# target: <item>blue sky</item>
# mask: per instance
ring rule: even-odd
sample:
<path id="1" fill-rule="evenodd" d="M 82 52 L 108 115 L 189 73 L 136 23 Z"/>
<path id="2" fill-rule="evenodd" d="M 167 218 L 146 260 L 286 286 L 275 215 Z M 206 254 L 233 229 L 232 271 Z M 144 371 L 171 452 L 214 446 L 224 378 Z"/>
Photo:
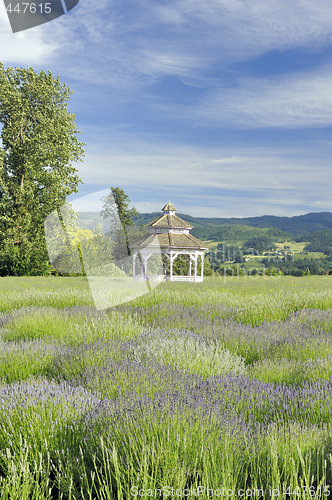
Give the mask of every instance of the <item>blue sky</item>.
<path id="1" fill-rule="evenodd" d="M 83 182 L 73 199 L 113 186 L 122 187 L 140 212 L 159 211 L 169 199 L 180 212 L 203 217 L 244 217 L 266 215 L 294 216 L 310 212 L 332 211 L 331 180 L 332 168 L 332 10 L 330 1 L 286 0 L 179 0 L 175 1 L 141 0 L 80 0 L 79 5 L 68 14 L 40 27 L 12 35 L 3 2 L 0 2 L 0 60 L 5 66 L 32 67 L 37 71 L 50 70 L 74 91 L 69 104 L 70 111 L 75 113 L 86 151 L 85 161 L 76 165 Z"/>

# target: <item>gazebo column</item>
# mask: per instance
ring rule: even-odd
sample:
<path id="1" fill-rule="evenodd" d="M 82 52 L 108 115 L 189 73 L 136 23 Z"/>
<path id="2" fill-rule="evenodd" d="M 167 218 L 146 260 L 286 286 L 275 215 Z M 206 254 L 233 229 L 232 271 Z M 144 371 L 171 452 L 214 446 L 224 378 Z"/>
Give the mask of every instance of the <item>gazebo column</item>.
<path id="1" fill-rule="evenodd" d="M 170 281 L 173 281 L 173 252 L 171 249 L 170 254 Z"/>
<path id="2" fill-rule="evenodd" d="M 194 280 L 196 283 L 197 275 L 197 261 L 198 257 L 197 252 L 195 249 L 194 264 Z"/>
<path id="3" fill-rule="evenodd" d="M 188 276 L 191 276 L 192 268 L 192 258 L 190 254 L 189 255 L 189 269 Z"/>
<path id="4" fill-rule="evenodd" d="M 170 270 L 171 268 L 171 259 L 170 257 L 166 252 L 165 250 L 164 254 L 165 264 L 165 281 L 167 281 L 167 259 L 169 259 L 170 263 Z"/>
<path id="5" fill-rule="evenodd" d="M 164 279 L 166 282 L 167 278 L 167 258 L 165 253 L 163 254 L 164 268 Z"/>
<path id="6" fill-rule="evenodd" d="M 204 254 L 202 254 L 201 257 L 201 277 L 203 278 L 204 262 Z"/>
<path id="7" fill-rule="evenodd" d="M 147 274 L 147 265 L 146 256 L 147 255 L 143 254 L 143 273 L 144 279 L 146 282 Z"/>
<path id="8" fill-rule="evenodd" d="M 140 253 L 141 270 L 141 276 L 144 277 L 144 257 L 142 253 Z"/>
<path id="9" fill-rule="evenodd" d="M 144 272 L 144 276 L 145 282 L 147 279 L 147 266 L 149 257 L 153 254 L 149 253 L 148 255 L 145 251 L 143 254 L 143 262 Z"/>

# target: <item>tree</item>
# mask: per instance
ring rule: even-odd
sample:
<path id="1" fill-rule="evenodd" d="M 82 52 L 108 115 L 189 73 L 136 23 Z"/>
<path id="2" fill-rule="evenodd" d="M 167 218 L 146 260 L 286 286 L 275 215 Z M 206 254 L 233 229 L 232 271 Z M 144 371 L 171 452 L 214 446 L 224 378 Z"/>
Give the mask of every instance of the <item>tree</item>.
<path id="1" fill-rule="evenodd" d="M 78 275 L 85 274 L 93 269 L 99 269 L 99 275 L 101 275 L 103 266 L 108 266 L 113 265 L 109 245 L 104 235 L 102 234 L 100 224 L 93 231 L 86 228 L 67 228 L 66 234 L 67 238 L 58 238 L 57 245 L 58 249 L 63 250 L 52 264 L 52 267 L 56 270 L 60 269 L 60 274 Z M 75 262 L 76 249 L 78 249 L 78 253 L 80 269 L 77 269 L 78 262 Z"/>
<path id="2" fill-rule="evenodd" d="M 114 240 L 113 250 L 113 254 L 116 260 L 124 259 L 131 254 L 129 246 L 130 242 L 141 234 L 141 232 L 137 231 L 132 220 L 133 217 L 138 215 L 138 212 L 135 207 L 129 209 L 130 200 L 123 190 L 118 187 L 115 188 L 111 187 L 109 195 L 102 198 L 103 204 L 103 210 L 100 212 L 104 220 L 109 218 L 111 223 L 110 228 L 107 234 Z M 135 230 L 133 231 L 129 231 L 130 225 Z"/>
<path id="3" fill-rule="evenodd" d="M 0 275 L 30 275 L 47 274 L 50 269 L 44 235 L 44 220 L 52 211 L 65 203 L 67 196 L 74 192 L 78 192 L 77 186 L 81 181 L 77 175 L 77 170 L 72 166 L 71 161 L 82 161 L 84 143 L 79 142 L 76 136 L 80 132 L 75 125 L 76 116 L 67 110 L 67 103 L 72 91 L 49 71 L 47 75 L 43 70 L 38 74 L 32 69 L 6 68 L 0 62 L 0 122 L 2 126 L 1 135 L 2 145 L 0 149 Z"/>
<path id="4" fill-rule="evenodd" d="M 213 276 L 214 274 L 214 269 L 212 269 L 210 261 L 208 256 L 206 255 L 204 258 L 204 262 L 203 275 L 206 276 Z"/>

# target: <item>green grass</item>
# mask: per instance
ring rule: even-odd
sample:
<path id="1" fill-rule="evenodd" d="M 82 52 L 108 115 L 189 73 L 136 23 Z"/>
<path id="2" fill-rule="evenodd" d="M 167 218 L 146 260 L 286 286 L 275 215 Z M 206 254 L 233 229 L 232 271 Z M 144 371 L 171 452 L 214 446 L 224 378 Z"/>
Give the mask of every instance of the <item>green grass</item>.
<path id="1" fill-rule="evenodd" d="M 33 277 L 29 278 L 23 277 L 6 277 L 0 279 L 1 300 L 0 303 L 0 313 L 8 312 L 14 309 L 18 309 L 24 307 L 34 306 L 38 307 L 47 306 L 58 308 L 72 307 L 77 305 L 94 306 L 93 299 L 89 287 L 88 282 L 86 278 L 72 278 L 60 277 L 62 278 L 50 277 L 46 278 L 42 277 Z"/>
<path id="2" fill-rule="evenodd" d="M 247 372 L 250 377 L 263 381 L 279 384 L 294 385 L 300 384 L 305 381 L 316 380 L 330 380 L 332 376 L 332 360 L 331 356 L 325 356 L 320 358 L 317 357 L 314 359 L 308 357 L 302 361 L 298 361 L 293 358 L 289 359 L 285 358 L 277 359 L 266 358 L 255 363 L 249 368 Z"/>
<path id="3" fill-rule="evenodd" d="M 20 314 L 16 314 L 6 325 L 2 335 L 2 340 L 7 342 L 22 341 L 51 337 L 67 345 L 75 345 L 83 343 L 92 342 L 97 339 L 110 340 L 129 339 L 139 333 L 142 329 L 138 322 L 134 318 L 118 311 L 112 311 L 108 315 L 104 314 L 90 317 L 82 315 L 73 316 L 58 309 L 34 310 L 23 310 Z"/>
<path id="4" fill-rule="evenodd" d="M 275 243 L 276 247 L 283 251 L 284 250 L 284 246 L 289 246 L 291 250 L 292 251 L 297 254 L 298 254 L 303 251 L 303 248 L 309 243 L 307 242 L 299 242 L 297 243 L 293 241 L 286 241 L 283 243 Z"/>
<path id="5" fill-rule="evenodd" d="M 52 363 L 57 354 L 58 350 L 54 342 L 47 344 L 43 342 L 11 342 L 13 343 L 0 342 L 0 380 L 4 383 L 9 384 L 21 380 L 26 380 L 33 377 L 47 374 Z"/>
<path id="6" fill-rule="evenodd" d="M 244 359 L 237 355 L 231 352 L 221 344 L 207 344 L 195 339 L 180 337 L 178 333 L 174 332 L 172 336 L 163 337 L 159 336 L 140 345 L 135 349 L 135 359 L 145 362 L 154 359 L 162 363 L 163 365 L 170 366 L 184 372 L 195 373 L 205 377 L 220 375 L 231 372 L 237 374 L 243 374 L 246 372 Z"/>
<path id="7" fill-rule="evenodd" d="M 296 263 L 296 260 L 311 259 L 320 260 L 326 257 L 324 253 L 322 252 L 305 252 L 307 253 L 300 254 L 296 254 L 296 257 L 294 262 Z"/>

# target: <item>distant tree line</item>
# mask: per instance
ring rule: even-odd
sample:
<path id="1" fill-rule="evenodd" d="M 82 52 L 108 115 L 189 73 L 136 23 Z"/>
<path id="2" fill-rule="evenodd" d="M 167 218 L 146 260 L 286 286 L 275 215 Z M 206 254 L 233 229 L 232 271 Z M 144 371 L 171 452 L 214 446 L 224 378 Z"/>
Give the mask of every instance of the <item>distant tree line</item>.
<path id="1" fill-rule="evenodd" d="M 311 275 L 320 275 L 328 270 L 332 269 L 332 262 L 326 259 L 324 260 L 318 260 L 311 258 L 305 258 L 301 259 L 291 260 L 287 262 L 281 259 L 279 262 L 274 262 L 274 266 L 279 269 L 285 275 L 301 276 L 310 274 Z M 266 267 L 271 266 L 271 260 L 264 258 L 260 262 Z"/>
<path id="2" fill-rule="evenodd" d="M 269 251 L 273 251 L 276 250 L 275 240 L 268 236 L 262 236 L 250 239 L 243 245 L 242 250 L 244 254 L 250 254 L 251 249 L 252 249 L 258 254 L 262 254 Z"/>
<path id="3" fill-rule="evenodd" d="M 304 247 L 304 251 L 311 252 L 323 252 L 324 254 L 332 256 L 332 230 L 319 230 L 321 231 L 316 231 L 312 233 L 306 234 L 300 237 L 296 238 L 296 241 L 306 241 L 309 243 Z"/>
<path id="4" fill-rule="evenodd" d="M 309 274 L 320 274 L 325 273 L 332 268 L 332 258 L 328 255 L 323 259 L 316 259 L 308 257 L 294 259 L 294 255 L 285 249 L 282 256 L 278 255 L 269 244 L 266 239 L 262 245 L 260 241 L 256 242 L 251 240 L 250 243 L 254 243 L 252 248 L 255 248 L 255 255 L 266 255 L 259 258 L 259 265 L 257 271 L 258 273 L 261 266 L 267 270 L 272 266 L 286 275 L 301 276 Z M 246 262 L 246 257 L 252 253 L 249 248 L 240 248 L 235 246 L 219 243 L 216 251 L 210 251 L 208 256 L 210 261 L 211 267 L 214 272 L 224 273 L 225 262 L 240 265 L 244 268 L 250 269 L 251 274 L 255 273 L 252 267 L 249 268 Z M 271 250 L 271 254 L 267 255 L 265 254 Z M 229 274 L 233 272 L 230 267 Z"/>

